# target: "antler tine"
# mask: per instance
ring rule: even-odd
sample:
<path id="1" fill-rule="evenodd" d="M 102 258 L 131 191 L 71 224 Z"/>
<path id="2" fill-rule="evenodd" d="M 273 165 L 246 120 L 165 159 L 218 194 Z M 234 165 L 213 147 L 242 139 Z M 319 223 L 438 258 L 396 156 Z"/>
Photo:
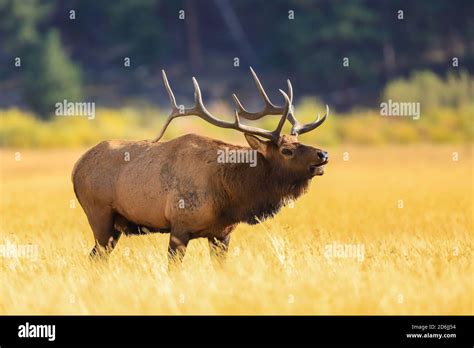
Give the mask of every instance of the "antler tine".
<path id="1" fill-rule="evenodd" d="M 329 108 L 327 104 L 326 106 L 326 112 L 322 118 L 321 119 L 319 114 L 318 113 L 318 118 L 314 122 L 306 124 L 301 124 L 295 119 L 296 123 L 293 126 L 291 130 L 291 134 L 294 135 L 300 135 L 306 133 L 315 129 L 321 125 L 326 119 L 329 114 Z"/>
<path id="2" fill-rule="evenodd" d="M 236 105 L 239 115 L 239 116 L 249 120 L 257 120 L 267 115 L 279 115 L 284 111 L 284 107 L 275 106 L 271 101 L 265 91 L 263 86 L 254 70 L 250 67 L 251 72 L 255 83 L 257 87 L 258 91 L 264 102 L 264 107 L 261 111 L 255 112 L 250 112 L 245 109 L 236 95 L 237 94 L 233 94 L 232 96 Z M 289 99 L 292 100 L 292 95 L 291 82 L 289 85 L 289 92 L 288 90 Z"/>
<path id="3" fill-rule="evenodd" d="M 162 71 L 162 77 L 164 82 L 165 88 L 168 94 L 173 111 L 178 108 L 175 97 L 172 91 L 167 78 L 166 72 L 163 69 Z"/>
<path id="4" fill-rule="evenodd" d="M 294 116 L 293 103 L 292 105 L 293 97 L 293 90 L 291 82 L 289 79 L 287 79 L 288 93 L 289 91 L 288 95 L 291 103 L 290 105 L 290 109 L 288 115 L 288 119 L 290 123 L 291 123 L 293 127 L 298 124 L 298 122 Z"/>
<path id="5" fill-rule="evenodd" d="M 192 110 L 194 115 L 200 116 L 202 118 L 206 117 L 208 121 L 212 120 L 211 124 L 212 123 L 216 125 L 220 125 L 214 123 L 218 122 L 216 123 L 222 122 L 222 121 L 214 117 L 206 108 L 203 102 L 200 87 L 195 77 L 192 77 L 192 80 L 194 87 L 195 106 Z"/>
<path id="6" fill-rule="evenodd" d="M 293 99 L 293 90 L 291 82 L 288 78 L 287 81 L 288 91 L 288 95 L 291 102 Z"/>
<path id="7" fill-rule="evenodd" d="M 267 115 L 277 115 L 286 114 L 285 107 L 275 106 L 270 100 L 264 89 L 264 88 L 255 72 L 251 66 L 250 69 L 252 74 L 258 90 L 265 104 L 264 109 L 258 112 L 248 112 L 242 105 L 238 98 L 234 93 L 232 96 L 236 104 L 239 116 L 249 120 L 257 120 Z M 288 78 L 287 81 L 288 92 L 287 96 L 290 101 L 290 108 L 287 117 L 292 126 L 299 125 L 298 121 L 294 117 L 292 104 L 293 98 L 293 88 L 290 80 Z"/>
<path id="8" fill-rule="evenodd" d="M 260 128 L 252 127 L 245 125 L 240 123 L 239 113 L 238 110 L 235 110 L 235 120 L 234 124 L 236 128 L 233 128 L 243 131 L 243 132 L 261 136 L 276 142 L 280 136 L 282 129 L 287 118 L 290 110 L 291 102 L 287 94 L 283 91 L 279 90 L 284 97 L 286 102 L 285 104 L 284 111 L 278 124 L 275 130 L 270 132 L 263 129 L 264 133 L 262 133 Z"/>
<path id="9" fill-rule="evenodd" d="M 311 123 L 307 124 L 302 124 L 298 121 L 294 115 L 293 105 L 292 104 L 288 116 L 288 121 L 292 124 L 291 135 L 297 136 L 308 132 L 315 129 L 321 125 L 326 119 L 329 113 L 329 108 L 326 104 L 326 113 L 321 120 L 319 113 L 317 120 Z M 293 91 L 291 83 L 288 78 L 287 82 L 290 95 L 290 99 L 292 100 Z"/>
<path id="10" fill-rule="evenodd" d="M 238 113 L 245 113 L 247 112 L 243 106 L 235 93 L 234 94 L 233 92 L 232 97 L 236 105 L 236 109 Z"/>
<path id="11" fill-rule="evenodd" d="M 267 109 L 274 109 L 276 108 L 274 104 L 271 102 L 262 85 L 257 75 L 253 69 L 254 68 L 250 67 L 250 70 L 256 85 L 259 93 L 264 101 Z"/>
<path id="12" fill-rule="evenodd" d="M 275 136 L 277 139 L 280 135 L 285 122 L 288 117 L 289 117 L 291 109 L 292 102 L 291 97 L 288 96 L 283 90 L 279 89 L 279 92 L 282 94 L 285 99 L 285 105 L 283 113 L 278 125 L 274 132 L 275 132 Z"/>
<path id="13" fill-rule="evenodd" d="M 172 105 L 172 110 L 158 136 L 152 142 L 156 142 L 160 140 L 169 124 L 174 118 L 195 115 L 210 123 L 218 127 L 223 128 L 233 129 L 238 131 L 255 135 L 274 141 L 278 139 L 285 120 L 287 118 L 290 111 L 291 101 L 287 95 L 282 91 L 281 91 L 285 98 L 286 99 L 285 110 L 277 127 L 274 131 L 269 131 L 261 128 L 249 126 L 240 123 L 238 110 L 236 110 L 235 118 L 234 122 L 228 122 L 217 118 L 208 111 L 203 103 L 201 90 L 197 81 L 194 77 L 192 78 L 194 89 L 195 105 L 191 108 L 178 108 L 175 98 L 170 86 L 165 72 L 163 70 L 162 72 L 164 83 Z"/>
<path id="14" fill-rule="evenodd" d="M 161 139 L 164 134 L 165 131 L 172 120 L 179 115 L 179 109 L 177 105 L 176 100 L 168 81 L 166 73 L 163 69 L 162 72 L 162 76 L 165 88 L 169 97 L 172 109 L 168 117 L 159 134 L 153 141 L 153 142 L 157 142 Z"/>

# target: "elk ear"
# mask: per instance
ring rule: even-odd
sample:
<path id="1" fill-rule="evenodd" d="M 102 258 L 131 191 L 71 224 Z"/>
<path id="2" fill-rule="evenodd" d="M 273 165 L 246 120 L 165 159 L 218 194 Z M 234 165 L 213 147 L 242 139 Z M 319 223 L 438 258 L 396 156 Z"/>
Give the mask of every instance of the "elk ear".
<path id="1" fill-rule="evenodd" d="M 263 154 L 264 156 L 266 153 L 267 146 L 266 142 L 253 135 L 246 133 L 244 133 L 246 139 L 250 147 L 255 150 Z"/>

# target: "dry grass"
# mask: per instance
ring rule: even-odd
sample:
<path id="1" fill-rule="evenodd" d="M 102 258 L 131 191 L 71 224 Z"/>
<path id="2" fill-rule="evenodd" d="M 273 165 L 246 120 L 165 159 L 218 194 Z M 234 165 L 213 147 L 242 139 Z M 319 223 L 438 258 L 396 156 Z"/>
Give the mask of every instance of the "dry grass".
<path id="1" fill-rule="evenodd" d="M 330 150 L 332 160 L 323 177 L 315 179 L 308 194 L 298 200 L 293 208 L 287 207 L 275 218 L 256 226 L 240 225 L 233 235 L 228 263 L 221 269 L 212 268 L 205 240 L 191 241 L 182 270 L 170 276 L 166 270 L 167 235 L 122 238 L 108 262 L 90 262 L 86 257 L 93 244 L 92 234 L 80 206 L 70 209 L 70 200 L 74 199 L 69 173 L 80 151 L 23 151 L 21 161 L 15 161 L 14 150 L 0 150 L 1 167 L 0 244 L 31 244 L 39 246 L 38 260 L 0 257 L 0 314 L 7 314 L 259 314 L 473 314 L 472 223 L 473 201 L 472 150 L 470 146 L 449 147 L 429 146 L 363 148 L 342 146 Z M 333 243 L 364 245 L 364 261 L 351 258 L 325 258 L 325 245 Z M 459 151 L 459 162 L 452 161 L 452 151 Z M 350 160 L 342 161 L 343 151 L 349 151 Z M 398 208 L 400 198 L 405 207 Z"/>

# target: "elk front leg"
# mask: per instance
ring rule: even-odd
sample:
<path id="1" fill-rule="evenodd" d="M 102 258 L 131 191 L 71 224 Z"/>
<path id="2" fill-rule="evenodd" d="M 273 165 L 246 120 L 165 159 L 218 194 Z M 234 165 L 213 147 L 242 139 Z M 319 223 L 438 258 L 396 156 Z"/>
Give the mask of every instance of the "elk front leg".
<path id="1" fill-rule="evenodd" d="M 225 260 L 227 255 L 230 241 L 230 234 L 223 237 L 212 237 L 208 238 L 209 246 L 210 250 L 211 260 L 214 265 L 218 265 L 222 264 Z"/>
<path id="2" fill-rule="evenodd" d="M 177 264 L 181 264 L 186 252 L 186 248 L 189 241 L 190 237 L 189 233 L 177 233 L 172 231 L 170 237 L 169 245 L 168 250 L 168 256 L 169 266 L 175 265 Z"/>

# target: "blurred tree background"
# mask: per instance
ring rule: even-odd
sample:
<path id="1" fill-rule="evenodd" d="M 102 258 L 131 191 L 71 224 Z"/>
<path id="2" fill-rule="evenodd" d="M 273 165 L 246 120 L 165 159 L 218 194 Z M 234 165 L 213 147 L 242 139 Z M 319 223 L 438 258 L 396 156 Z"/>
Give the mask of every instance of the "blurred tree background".
<path id="1" fill-rule="evenodd" d="M 166 94 L 162 86 L 160 70 L 165 68 L 179 100 L 185 103 L 192 101 L 191 75 L 198 77 L 207 102 L 231 101 L 230 95 L 235 90 L 249 108 L 258 107 L 258 95 L 253 87 L 247 66 L 254 66 L 273 100 L 278 100 L 277 88 L 284 88 L 286 78 L 290 78 L 294 84 L 296 104 L 310 97 L 330 105 L 331 109 L 343 113 L 360 108 L 378 108 L 381 98 L 416 98 L 431 105 L 452 107 L 472 98 L 472 73 L 474 65 L 474 2 L 470 0 L 350 0 L 346 1 L 322 0 L 240 0 L 236 1 L 224 0 L 129 0 L 107 1 L 84 0 L 0 0 L 0 108 L 18 107 L 32 111 L 35 117 L 49 118 L 54 103 L 62 100 L 93 101 L 100 107 L 117 108 L 133 105 L 167 105 Z M 429 96 L 425 90 L 434 90 Z"/>

